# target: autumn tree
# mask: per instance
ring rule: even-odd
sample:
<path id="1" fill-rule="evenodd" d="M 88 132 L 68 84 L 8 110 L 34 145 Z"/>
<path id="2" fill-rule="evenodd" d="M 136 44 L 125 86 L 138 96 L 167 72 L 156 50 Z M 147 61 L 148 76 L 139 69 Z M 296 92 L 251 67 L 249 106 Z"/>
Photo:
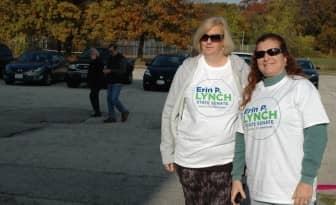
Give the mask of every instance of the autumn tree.
<path id="1" fill-rule="evenodd" d="M 298 28 L 300 32 L 304 35 L 308 35 L 316 37 L 315 48 L 324 52 L 326 52 L 332 55 L 334 50 L 336 49 L 336 40 L 335 36 L 336 30 L 336 0 L 297 0 L 297 6 L 299 10 L 296 16 Z"/>
<path id="2" fill-rule="evenodd" d="M 267 3 L 265 2 L 250 2 L 250 3 L 245 6 L 247 6 L 242 12 L 242 14 L 244 18 L 247 23 L 247 28 L 246 39 L 252 44 L 254 44 L 255 40 L 261 35 L 264 33 L 264 27 L 266 23 L 266 15 L 268 11 L 267 8 Z"/>
<path id="3" fill-rule="evenodd" d="M 299 54 L 297 49 L 298 47 L 298 36 L 295 24 L 296 19 L 294 18 L 298 8 L 295 5 L 296 0 L 267 0 L 267 12 L 264 17 L 265 17 L 265 21 L 263 25 L 265 27 L 261 30 L 265 33 L 270 33 L 270 32 L 278 34 L 285 38 L 289 48 L 291 48 L 293 53 Z"/>
<path id="4" fill-rule="evenodd" d="M 48 22 L 49 7 L 56 1 L 32 0 L 5 0 L 0 2 L 0 28 L 0 38 L 5 38 L 7 44 L 11 46 L 15 54 L 18 54 L 27 49 L 35 49 L 39 47 L 38 41 L 39 43 L 42 38 L 48 38 Z"/>
<path id="5" fill-rule="evenodd" d="M 15 36 L 23 35 L 27 41 L 29 48 L 37 48 L 37 43 L 43 38 L 54 39 L 65 45 L 66 50 L 70 53 L 73 38 L 78 32 L 78 26 L 77 22 L 79 21 L 81 12 L 76 5 L 70 2 L 58 0 L 16 0 L 12 1 L 8 0 L 3 0 L 0 4 L 1 5 L 0 14 L 3 18 L 0 22 L 1 27 L 0 34 L 3 38 L 9 38 Z M 9 5 L 12 9 L 7 9 Z"/>
<path id="6" fill-rule="evenodd" d="M 16 35 L 17 28 L 16 28 L 17 16 L 16 17 L 17 14 L 14 9 L 16 5 L 14 1 L 10 0 L 3 0 L 1 1 L 0 2 L 0 42 L 6 42 L 8 41 Z"/>
<path id="7" fill-rule="evenodd" d="M 205 12 L 207 17 L 216 16 L 220 16 L 224 17 L 227 21 L 229 25 L 234 40 L 237 45 L 241 43 L 244 40 L 246 32 L 248 31 L 248 27 L 247 22 L 241 14 L 241 10 L 239 6 L 237 4 L 217 3 L 210 3 L 206 5 L 206 10 Z"/>
<path id="8" fill-rule="evenodd" d="M 201 19 L 207 16 L 224 16 L 227 20 L 237 44 L 241 33 L 245 33 L 245 42 L 253 44 L 258 37 L 267 32 L 273 32 L 284 36 L 292 51 L 298 55 L 311 55 L 314 49 L 332 55 L 336 48 L 335 36 L 336 30 L 336 0 L 243 0 L 238 4 L 215 3 L 203 4 L 188 0 L 142 0 L 138 1 L 128 0 L 101 0 L 97 1 L 75 0 L 1 0 L 0 5 L 0 42 L 25 41 L 28 48 L 34 48 L 41 39 L 52 39 L 58 41 L 58 50 L 65 49 L 69 54 L 72 49 L 72 45 L 90 45 L 119 40 L 139 40 L 138 57 L 142 58 L 145 39 L 153 39 L 162 41 L 166 44 L 181 48 L 185 48 L 190 45 L 192 36 Z M 20 46 L 19 50 L 23 50 Z"/>
<path id="9" fill-rule="evenodd" d="M 106 0 L 90 4 L 86 13 L 85 30 L 89 33 L 91 39 L 97 38 L 101 37 L 108 41 L 123 40 L 139 40 L 138 57 L 143 58 L 143 47 L 146 39 L 152 39 L 161 40 L 165 43 L 179 47 L 184 48 L 190 45 L 191 33 L 195 23 L 192 19 L 196 18 L 202 15 L 202 11 L 203 5 L 191 3 L 186 0 L 168 0 L 164 1 L 152 0 L 135 1 L 129 0 L 122 0 L 117 2 Z"/>
<path id="10" fill-rule="evenodd" d="M 48 30 L 51 37 L 55 39 L 64 45 L 64 48 L 67 54 L 71 53 L 74 38 L 78 36 L 79 30 L 81 26 L 79 22 L 81 17 L 81 10 L 74 4 L 70 2 L 64 1 L 60 1 L 52 0 L 56 2 L 49 7 L 48 20 Z M 47 1 L 50 2 L 52 1 Z"/>

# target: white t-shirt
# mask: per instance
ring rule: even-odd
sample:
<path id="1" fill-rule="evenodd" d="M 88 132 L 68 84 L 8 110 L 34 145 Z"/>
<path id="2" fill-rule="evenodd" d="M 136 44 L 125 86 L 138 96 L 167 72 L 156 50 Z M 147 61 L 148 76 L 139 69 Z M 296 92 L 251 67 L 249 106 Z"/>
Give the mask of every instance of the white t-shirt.
<path id="1" fill-rule="evenodd" d="M 254 92 L 251 100 L 243 111 L 241 115 L 243 126 L 238 129 L 245 135 L 246 153 L 247 179 L 252 199 L 259 201 L 272 203 L 289 204 L 293 203 L 292 196 L 298 183 L 300 182 L 303 156 L 303 144 L 304 138 L 302 129 L 319 124 L 330 123 L 323 106 L 318 92 L 314 86 L 307 80 L 299 76 L 291 77 L 286 76 L 281 81 L 274 85 L 265 87 L 263 82 L 258 83 Z M 313 186 L 316 187 L 316 178 Z M 315 200 L 315 192 L 312 199 Z"/>
<path id="2" fill-rule="evenodd" d="M 226 164 L 232 162 L 234 150 L 234 137 L 238 124 L 239 112 L 238 114 L 239 103 L 241 98 L 234 79 L 230 59 L 223 67 L 210 67 L 202 56 L 199 61 L 197 69 L 190 85 L 185 92 L 185 103 L 183 111 L 182 119 L 178 124 L 175 152 L 175 163 L 185 167 L 194 168 L 200 168 Z"/>

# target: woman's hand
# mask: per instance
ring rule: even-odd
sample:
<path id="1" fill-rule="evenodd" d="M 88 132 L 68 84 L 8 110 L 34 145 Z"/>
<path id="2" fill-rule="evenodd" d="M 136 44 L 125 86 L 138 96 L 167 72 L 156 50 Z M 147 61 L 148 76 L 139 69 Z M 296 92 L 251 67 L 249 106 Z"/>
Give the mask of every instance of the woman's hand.
<path id="1" fill-rule="evenodd" d="M 246 199 L 246 193 L 244 191 L 243 186 L 241 182 L 242 181 L 237 180 L 233 180 L 232 182 L 231 199 L 231 203 L 234 205 L 240 204 L 235 202 L 235 199 L 239 193 L 240 193 L 243 199 Z"/>
<path id="2" fill-rule="evenodd" d="M 166 164 L 165 167 L 167 171 L 171 173 L 175 171 L 175 167 L 174 163 L 168 163 L 170 164 Z"/>
<path id="3" fill-rule="evenodd" d="M 292 198 L 293 198 L 294 202 L 294 205 L 308 205 L 310 202 L 312 198 L 313 191 L 313 187 L 311 185 L 304 183 L 300 182 L 297 186 Z"/>

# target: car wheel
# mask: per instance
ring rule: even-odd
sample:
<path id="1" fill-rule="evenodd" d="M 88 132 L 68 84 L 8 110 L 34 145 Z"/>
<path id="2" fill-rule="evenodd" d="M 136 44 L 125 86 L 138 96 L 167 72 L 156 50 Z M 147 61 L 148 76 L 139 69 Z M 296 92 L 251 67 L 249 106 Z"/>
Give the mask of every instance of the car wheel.
<path id="1" fill-rule="evenodd" d="M 128 84 L 132 84 L 133 80 L 133 74 L 130 72 L 127 77 L 127 79 L 125 83 Z"/>
<path id="2" fill-rule="evenodd" d="M 145 91 L 149 91 L 152 90 L 152 86 L 148 84 L 147 85 L 144 81 L 143 84 L 143 88 Z"/>
<path id="3" fill-rule="evenodd" d="M 14 84 L 14 80 L 5 80 L 5 82 L 7 85 L 11 85 Z"/>
<path id="4" fill-rule="evenodd" d="M 75 88 L 79 87 L 80 83 L 70 81 L 66 81 L 68 87 L 73 88 Z"/>
<path id="5" fill-rule="evenodd" d="M 128 76 L 128 78 L 126 84 L 131 84 L 133 80 L 133 75 L 131 71 Z"/>
<path id="6" fill-rule="evenodd" d="M 43 80 L 44 85 L 51 85 L 52 83 L 52 77 L 50 73 L 46 73 Z"/>

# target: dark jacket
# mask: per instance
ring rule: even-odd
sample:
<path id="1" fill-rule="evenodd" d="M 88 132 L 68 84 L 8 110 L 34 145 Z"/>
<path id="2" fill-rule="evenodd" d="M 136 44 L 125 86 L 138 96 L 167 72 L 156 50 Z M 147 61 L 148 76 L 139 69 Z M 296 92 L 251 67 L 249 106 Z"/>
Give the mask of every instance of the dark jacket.
<path id="1" fill-rule="evenodd" d="M 123 83 L 125 83 L 125 78 L 126 80 L 128 75 L 127 70 L 127 60 L 122 54 L 118 53 L 117 55 L 110 55 L 107 62 L 107 69 L 111 69 L 111 73 L 107 74 L 106 79 L 108 84 Z"/>
<path id="2" fill-rule="evenodd" d="M 91 61 L 89 66 L 87 80 L 89 89 L 90 88 L 103 88 L 103 87 L 105 83 L 105 79 L 103 71 L 103 67 L 104 67 L 102 60 L 99 58 L 96 59 Z"/>

